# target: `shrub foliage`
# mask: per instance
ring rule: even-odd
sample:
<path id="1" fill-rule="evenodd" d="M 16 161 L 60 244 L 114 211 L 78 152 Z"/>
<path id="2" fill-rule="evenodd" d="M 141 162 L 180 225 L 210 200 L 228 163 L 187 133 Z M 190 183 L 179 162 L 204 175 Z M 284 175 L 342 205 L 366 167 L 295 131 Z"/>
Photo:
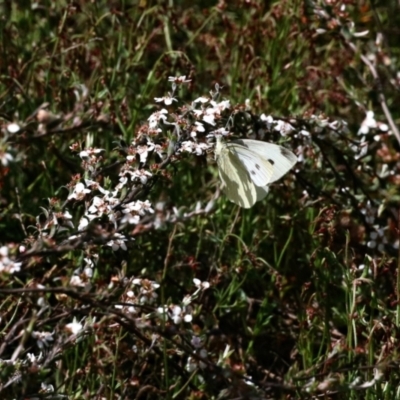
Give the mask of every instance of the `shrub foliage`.
<path id="1" fill-rule="evenodd" d="M 400 313 L 398 186 L 400 174 L 398 104 L 400 82 L 397 39 L 399 7 L 396 1 L 361 3 L 354 0 L 199 2 L 142 1 L 1 2 L 0 116 L 0 397 L 14 399 L 245 399 L 310 398 L 399 399 L 398 340 Z M 295 169 L 271 187 L 267 199 L 246 210 L 233 205 L 223 196 L 213 153 L 216 134 L 231 138 L 251 138 L 282 144 L 299 157 Z"/>

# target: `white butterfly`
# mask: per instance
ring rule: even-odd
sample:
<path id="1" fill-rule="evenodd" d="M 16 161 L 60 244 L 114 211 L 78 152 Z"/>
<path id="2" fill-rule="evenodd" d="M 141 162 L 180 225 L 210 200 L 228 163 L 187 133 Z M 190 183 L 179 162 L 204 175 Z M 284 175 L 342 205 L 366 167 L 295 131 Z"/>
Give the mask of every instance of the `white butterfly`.
<path id="1" fill-rule="evenodd" d="M 268 192 L 268 185 L 279 179 L 291 169 L 297 163 L 297 158 L 292 152 L 281 146 L 260 141 L 247 139 L 237 140 L 227 143 L 223 142 L 220 134 L 217 138 L 215 150 L 215 157 L 218 165 L 219 173 L 221 179 L 224 187 L 224 191 L 229 200 L 242 207 L 247 208 L 252 207 L 256 202 L 265 198 Z"/>

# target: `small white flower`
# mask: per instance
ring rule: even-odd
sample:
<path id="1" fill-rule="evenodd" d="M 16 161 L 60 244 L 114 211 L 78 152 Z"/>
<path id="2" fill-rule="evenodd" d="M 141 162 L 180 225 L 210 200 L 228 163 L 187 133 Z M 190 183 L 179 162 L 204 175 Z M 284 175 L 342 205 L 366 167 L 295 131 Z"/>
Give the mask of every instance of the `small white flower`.
<path id="1" fill-rule="evenodd" d="M 171 311 L 172 311 L 170 316 L 172 320 L 175 324 L 179 324 L 183 321 L 188 323 L 192 321 L 193 318 L 191 314 L 186 311 L 186 308 L 182 309 L 180 306 L 174 305 L 176 306 L 173 306 Z"/>
<path id="2" fill-rule="evenodd" d="M 190 79 L 186 79 L 186 78 L 185 74 L 184 76 L 174 77 L 170 76 L 168 79 L 169 82 L 174 82 L 175 84 L 179 84 L 188 83 L 192 80 Z"/>
<path id="3" fill-rule="evenodd" d="M 119 233 L 115 233 L 113 239 L 112 239 L 106 244 L 111 247 L 113 251 L 118 251 L 116 250 L 121 249 L 125 251 L 127 250 L 127 247 L 125 243 L 128 239 L 123 235 Z"/>
<path id="4" fill-rule="evenodd" d="M 81 231 L 86 229 L 89 224 L 90 221 L 89 220 L 87 217 L 83 216 L 80 220 L 78 226 L 78 230 Z M 72 238 L 75 239 L 75 237 Z M 71 237 L 70 240 L 72 240 Z"/>
<path id="5" fill-rule="evenodd" d="M 86 284 L 81 278 L 79 275 L 72 275 L 71 279 L 70 277 L 70 283 L 69 281 L 70 286 L 79 287 L 85 287 L 86 285 Z"/>
<path id="6" fill-rule="evenodd" d="M 41 361 L 43 357 L 43 356 L 42 352 L 40 352 L 38 357 L 36 357 L 36 355 L 32 353 L 27 353 L 26 358 L 27 356 L 27 358 L 31 364 L 35 364 Z"/>
<path id="7" fill-rule="evenodd" d="M 54 336 L 54 331 L 53 333 L 44 331 L 41 332 L 37 331 L 33 331 L 31 335 L 37 342 L 38 347 L 41 349 L 50 345 L 50 342 L 54 341 L 53 334 Z"/>
<path id="8" fill-rule="evenodd" d="M 9 163 L 9 162 L 13 161 L 14 157 L 9 153 L 5 152 L 0 149 L 0 158 L 1 164 L 5 167 L 7 167 Z"/>
<path id="9" fill-rule="evenodd" d="M 153 176 L 152 173 L 144 169 L 140 169 L 133 172 L 132 177 L 131 176 L 132 181 L 137 180 L 138 180 L 143 184 L 145 184 L 149 181 L 147 180 Z"/>
<path id="10" fill-rule="evenodd" d="M 150 128 L 153 129 L 157 128 L 157 126 L 160 120 L 166 120 L 167 118 L 168 111 L 166 109 L 162 109 L 162 110 L 156 112 L 150 115 L 150 116 L 148 119 Z"/>
<path id="11" fill-rule="evenodd" d="M 203 103 L 201 104 L 207 103 L 210 99 L 206 97 L 202 96 L 200 97 L 199 97 L 193 101 L 194 104 L 199 103 Z"/>
<path id="12" fill-rule="evenodd" d="M 8 132 L 13 134 L 16 133 L 21 129 L 19 125 L 15 123 L 11 123 L 7 126 L 7 130 Z"/>
<path id="13" fill-rule="evenodd" d="M 7 246 L 2 246 L 0 249 L 0 273 L 4 272 L 7 273 L 12 274 L 20 271 L 20 268 L 22 264 L 21 262 L 15 262 L 14 260 L 10 259 L 8 254 L 9 250 Z"/>
<path id="14" fill-rule="evenodd" d="M 358 135 L 364 135 L 368 134 L 370 129 L 373 129 L 377 127 L 377 123 L 374 117 L 374 112 L 372 111 L 367 111 L 366 116 L 366 117 L 361 124 L 361 126 L 358 132 Z"/>
<path id="15" fill-rule="evenodd" d="M 41 384 L 41 393 L 52 393 L 54 392 L 54 388 L 53 385 L 49 384 L 45 384 L 43 381 Z"/>
<path id="16" fill-rule="evenodd" d="M 274 130 L 280 132 L 281 136 L 285 136 L 294 130 L 294 127 L 290 124 L 284 121 L 280 120 L 278 120 L 277 122 L 276 120 L 276 125 L 274 128 Z"/>
<path id="17" fill-rule="evenodd" d="M 210 287 L 210 283 L 206 281 L 203 282 L 196 278 L 194 278 L 193 281 L 196 287 L 200 289 L 205 290 L 209 288 Z"/>
<path id="18" fill-rule="evenodd" d="M 139 146 L 136 147 L 136 153 L 139 154 L 141 164 L 142 163 L 146 163 L 149 153 L 153 151 L 154 149 L 154 143 L 148 142 L 147 145 Z"/>
<path id="19" fill-rule="evenodd" d="M 305 130 L 302 130 L 298 133 L 301 135 L 305 137 L 309 137 L 310 136 L 310 132 L 309 132 Z"/>
<path id="20" fill-rule="evenodd" d="M 190 134 L 193 138 L 195 138 L 197 134 L 197 132 L 205 132 L 205 128 L 203 124 L 201 122 L 195 121 L 195 125 L 192 129 L 192 130 Z"/>
<path id="21" fill-rule="evenodd" d="M 159 98 L 155 98 L 153 99 L 157 102 L 164 102 L 165 105 L 170 105 L 174 102 L 172 101 L 177 101 L 178 100 L 170 95 Z"/>
<path id="22" fill-rule="evenodd" d="M 260 116 L 260 120 L 266 123 L 267 124 L 272 124 L 274 121 L 273 117 L 269 115 L 270 116 L 265 116 L 267 115 L 263 114 Z"/>
<path id="23" fill-rule="evenodd" d="M 86 188 L 84 184 L 80 182 L 78 182 L 75 187 L 73 191 L 68 197 L 68 199 L 70 199 L 83 200 L 86 195 L 87 194 L 91 192 L 91 190 Z"/>
<path id="24" fill-rule="evenodd" d="M 74 316 L 73 322 L 70 323 L 65 326 L 65 329 L 70 333 L 74 335 L 76 335 L 82 331 L 83 327 L 83 326 L 81 323 L 77 322 L 76 318 Z"/>
<path id="25" fill-rule="evenodd" d="M 94 148 L 96 149 L 90 148 L 89 148 L 80 152 L 79 155 L 82 159 L 89 159 L 96 160 L 98 155 L 102 152 L 106 150 L 102 149 L 100 149 Z"/>
<path id="26" fill-rule="evenodd" d="M 216 124 L 215 121 L 215 115 L 210 113 L 205 115 L 204 115 L 202 119 L 203 119 L 203 121 L 209 124 L 214 126 Z"/>
<path id="27" fill-rule="evenodd" d="M 92 259 L 87 257 L 85 257 L 84 260 L 85 264 L 86 262 L 86 267 L 92 268 L 94 267 L 94 263 Z"/>
<path id="28" fill-rule="evenodd" d="M 229 100 L 225 100 L 218 103 L 217 103 L 213 101 L 211 103 L 214 107 L 214 108 L 218 110 L 219 114 L 220 113 L 225 110 L 230 108 L 230 102 Z"/>

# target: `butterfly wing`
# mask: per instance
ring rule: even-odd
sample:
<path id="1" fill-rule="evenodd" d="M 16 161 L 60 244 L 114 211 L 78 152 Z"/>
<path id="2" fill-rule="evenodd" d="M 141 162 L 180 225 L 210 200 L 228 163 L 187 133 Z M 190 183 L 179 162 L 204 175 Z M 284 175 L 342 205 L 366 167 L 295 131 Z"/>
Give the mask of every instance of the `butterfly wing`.
<path id="1" fill-rule="evenodd" d="M 225 145 L 223 145 L 216 149 L 216 156 L 220 178 L 223 184 L 223 189 L 229 200 L 244 208 L 249 208 L 254 205 L 258 198 L 259 194 L 257 193 L 257 189 L 246 170 L 244 166 L 236 155 L 229 150 Z"/>
<path id="2" fill-rule="evenodd" d="M 289 150 L 281 146 L 270 143 L 255 140 L 247 139 L 243 139 L 234 141 L 234 143 L 245 147 L 251 151 L 257 154 L 261 159 L 266 160 L 273 166 L 273 172 L 269 181 L 268 184 L 274 182 L 279 179 L 284 175 L 295 165 L 297 161 L 297 157 Z"/>
<path id="3" fill-rule="evenodd" d="M 263 200 L 267 195 L 269 191 L 269 186 L 259 187 L 256 186 L 256 191 L 257 197 L 256 202 Z"/>
<path id="4" fill-rule="evenodd" d="M 237 157 L 243 165 L 245 169 L 256 186 L 261 187 L 268 185 L 271 181 L 274 171 L 273 165 L 266 159 L 262 157 L 257 153 L 247 147 L 242 145 L 235 142 L 230 142 L 232 143 L 227 144 L 227 148 L 232 155 Z"/>

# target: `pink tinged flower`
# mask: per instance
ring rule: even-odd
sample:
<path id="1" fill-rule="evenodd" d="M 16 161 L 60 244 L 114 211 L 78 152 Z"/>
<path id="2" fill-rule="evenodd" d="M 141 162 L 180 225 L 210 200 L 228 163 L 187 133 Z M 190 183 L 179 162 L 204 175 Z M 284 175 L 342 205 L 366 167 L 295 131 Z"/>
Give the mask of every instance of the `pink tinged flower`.
<path id="1" fill-rule="evenodd" d="M 294 127 L 290 124 L 284 121 L 280 120 L 276 121 L 276 126 L 275 124 L 274 130 L 280 132 L 281 136 L 285 136 L 294 130 Z"/>
<path id="2" fill-rule="evenodd" d="M 150 128 L 153 129 L 157 128 L 157 126 L 160 120 L 166 120 L 168 112 L 166 109 L 162 109 L 162 110 L 156 112 L 150 115 L 150 116 L 148 119 Z"/>
<path id="3" fill-rule="evenodd" d="M 142 163 L 146 163 L 149 152 L 152 149 L 149 149 L 147 145 L 143 145 L 145 146 L 137 146 L 137 154 L 139 154 L 141 164 Z"/>
<path id="4" fill-rule="evenodd" d="M 197 121 L 196 120 L 195 125 L 192 129 L 191 134 L 190 132 L 191 137 L 195 138 L 197 136 L 197 132 L 205 132 L 205 129 L 203 124 Z"/>
<path id="5" fill-rule="evenodd" d="M 134 215 L 125 210 L 122 212 L 125 214 L 121 221 L 121 223 L 125 223 L 126 222 L 132 225 L 137 225 L 140 221 L 140 216 L 136 214 Z"/>
<path id="6" fill-rule="evenodd" d="M 127 176 L 122 176 L 121 178 L 120 176 L 119 182 L 116 186 L 117 191 L 118 190 L 121 190 L 128 182 L 129 181 Z"/>
<path id="7" fill-rule="evenodd" d="M 79 155 L 81 158 L 82 159 L 96 159 L 98 155 L 104 151 L 106 150 L 104 149 L 100 149 L 94 148 L 96 149 L 88 148 L 90 149 L 86 149 L 80 152 Z"/>
<path id="8" fill-rule="evenodd" d="M 225 110 L 230 108 L 230 102 L 229 100 L 225 100 L 218 103 L 212 102 L 212 103 L 214 106 L 219 112 L 219 113 Z"/>
<path id="9" fill-rule="evenodd" d="M 222 127 L 223 128 L 219 128 L 211 132 L 214 136 L 214 137 L 220 135 L 224 136 L 228 136 L 230 134 L 229 130 L 226 129 Z M 213 137 L 211 134 L 210 137 Z"/>
<path id="10" fill-rule="evenodd" d="M 174 77 L 170 76 L 168 79 L 169 82 L 174 82 L 176 84 L 181 84 L 188 83 L 192 80 L 190 79 L 186 79 L 186 78 L 185 74 L 184 76 Z"/>
<path id="11" fill-rule="evenodd" d="M 127 250 L 127 247 L 125 243 L 128 239 L 123 235 L 118 233 L 115 233 L 113 238 L 106 244 L 111 247 L 113 251 L 118 251 L 116 250 L 121 249 L 125 251 Z"/>
<path id="12" fill-rule="evenodd" d="M 228 99 L 227 101 L 223 101 L 219 103 L 212 101 L 210 103 L 212 107 L 207 108 L 204 112 L 204 113 L 202 120 L 212 125 L 215 125 L 215 121 L 216 117 L 220 115 L 222 111 L 226 110 L 226 109 L 230 108 L 230 104 Z"/>
<path id="13" fill-rule="evenodd" d="M 92 191 L 90 189 L 86 188 L 84 184 L 80 182 L 78 182 L 75 187 L 73 191 L 68 197 L 68 199 L 69 199 L 83 200 L 86 195 Z"/>
<path id="14" fill-rule="evenodd" d="M 195 143 L 192 141 L 186 141 L 181 143 L 180 151 L 184 151 L 192 154 Z"/>
<path id="15" fill-rule="evenodd" d="M 22 264 L 21 262 L 16 262 L 11 259 L 10 259 L 8 254 L 9 250 L 7 246 L 2 246 L 0 249 L 0 273 L 4 272 L 12 274 L 20 271 L 20 268 Z"/>
<path id="16" fill-rule="evenodd" d="M 147 180 L 153 176 L 148 170 L 142 169 L 140 170 L 136 170 L 133 172 L 131 177 L 132 181 L 134 180 L 138 180 L 141 182 L 139 183 L 145 184 L 149 181 Z"/>
<path id="17" fill-rule="evenodd" d="M 181 143 L 181 147 L 180 149 L 181 153 L 183 151 L 196 154 L 197 156 L 204 154 L 208 149 L 212 147 L 213 146 L 205 143 L 198 143 L 191 141 L 186 141 Z"/>
<path id="18" fill-rule="evenodd" d="M 95 196 L 92 200 L 92 205 L 89 207 L 88 211 L 93 214 L 97 214 L 99 216 L 103 214 L 107 210 L 107 206 L 103 199 L 102 199 L 97 196 Z"/>
<path id="19" fill-rule="evenodd" d="M 200 118 L 204 113 L 204 110 L 193 110 L 193 114 L 194 114 L 196 118 Z"/>

